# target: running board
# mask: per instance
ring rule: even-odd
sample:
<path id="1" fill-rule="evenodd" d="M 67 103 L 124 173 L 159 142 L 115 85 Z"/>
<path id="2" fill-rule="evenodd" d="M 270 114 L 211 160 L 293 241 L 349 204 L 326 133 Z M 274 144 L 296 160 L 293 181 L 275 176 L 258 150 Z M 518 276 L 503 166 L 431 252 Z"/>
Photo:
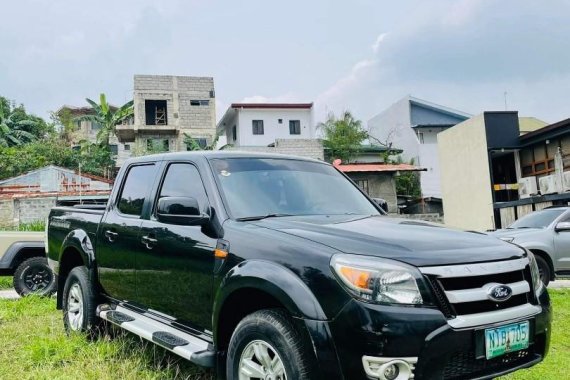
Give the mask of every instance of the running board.
<path id="1" fill-rule="evenodd" d="M 209 343 L 197 337 L 167 325 L 145 315 L 118 305 L 113 309 L 108 305 L 99 305 L 97 308 L 97 316 L 143 338 L 157 344 L 166 349 L 194 363 L 203 367 L 213 367 L 215 360 L 215 353 L 211 348 Z"/>

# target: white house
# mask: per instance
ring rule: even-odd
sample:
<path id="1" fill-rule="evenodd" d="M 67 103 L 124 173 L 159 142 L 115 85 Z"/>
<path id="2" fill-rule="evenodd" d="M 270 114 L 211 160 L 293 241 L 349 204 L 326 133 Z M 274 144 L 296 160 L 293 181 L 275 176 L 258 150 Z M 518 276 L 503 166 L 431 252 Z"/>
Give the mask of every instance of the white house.
<path id="1" fill-rule="evenodd" d="M 437 138 L 438 133 L 466 120 L 472 115 L 409 96 L 406 96 L 385 110 L 368 121 L 368 128 L 372 136 L 384 143 L 390 143 L 394 146 L 403 150 L 402 157 L 407 161 L 414 158 L 414 164 L 426 169 L 421 175 L 421 185 L 423 197 L 441 198 L 440 168 L 438 155 Z"/>
<path id="2" fill-rule="evenodd" d="M 276 142 L 276 140 L 289 139 L 315 139 L 315 128 L 313 120 L 313 103 L 233 103 L 227 110 L 217 125 L 218 133 L 227 138 L 227 144 L 236 147 L 265 147 Z"/>

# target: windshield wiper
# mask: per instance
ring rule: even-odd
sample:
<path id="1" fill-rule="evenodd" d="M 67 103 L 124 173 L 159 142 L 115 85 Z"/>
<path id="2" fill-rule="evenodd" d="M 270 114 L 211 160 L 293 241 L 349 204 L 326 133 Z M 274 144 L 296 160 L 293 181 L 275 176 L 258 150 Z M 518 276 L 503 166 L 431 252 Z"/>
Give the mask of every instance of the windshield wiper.
<path id="1" fill-rule="evenodd" d="M 246 217 L 236 218 L 237 221 L 253 221 L 265 219 L 267 218 L 280 217 L 295 216 L 291 214 L 279 213 L 271 213 L 273 214 L 268 214 L 260 216 L 250 216 Z"/>

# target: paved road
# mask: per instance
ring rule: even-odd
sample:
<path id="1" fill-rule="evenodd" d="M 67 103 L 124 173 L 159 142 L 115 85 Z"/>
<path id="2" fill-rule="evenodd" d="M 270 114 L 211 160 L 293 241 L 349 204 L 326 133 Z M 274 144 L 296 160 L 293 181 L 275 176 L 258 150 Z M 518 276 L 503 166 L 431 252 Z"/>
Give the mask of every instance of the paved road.
<path id="1" fill-rule="evenodd" d="M 9 290 L 0 290 L 0 299 L 15 299 L 19 298 L 19 296 L 16 292 L 15 290 L 11 289 Z"/>

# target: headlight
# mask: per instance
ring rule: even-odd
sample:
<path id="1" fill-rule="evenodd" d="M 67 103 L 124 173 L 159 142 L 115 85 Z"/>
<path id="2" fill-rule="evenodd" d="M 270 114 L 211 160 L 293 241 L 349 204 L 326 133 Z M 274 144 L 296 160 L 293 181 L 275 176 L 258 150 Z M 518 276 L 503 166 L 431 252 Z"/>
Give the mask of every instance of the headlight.
<path id="1" fill-rule="evenodd" d="M 502 240 L 506 242 L 512 243 L 514 241 L 514 237 L 500 237 L 500 240 Z"/>
<path id="2" fill-rule="evenodd" d="M 542 281 L 540 277 L 540 273 L 538 267 L 535 257 L 533 253 L 527 250 L 527 254 L 529 258 L 529 262 L 532 280 L 535 293 L 538 296 L 542 291 L 544 287 L 544 283 Z"/>
<path id="3" fill-rule="evenodd" d="M 369 302 L 382 303 L 415 305 L 424 303 L 418 284 L 422 276 L 416 268 L 395 261 L 355 255 L 340 254 L 332 257 L 331 266 L 342 284 L 353 296 Z"/>

